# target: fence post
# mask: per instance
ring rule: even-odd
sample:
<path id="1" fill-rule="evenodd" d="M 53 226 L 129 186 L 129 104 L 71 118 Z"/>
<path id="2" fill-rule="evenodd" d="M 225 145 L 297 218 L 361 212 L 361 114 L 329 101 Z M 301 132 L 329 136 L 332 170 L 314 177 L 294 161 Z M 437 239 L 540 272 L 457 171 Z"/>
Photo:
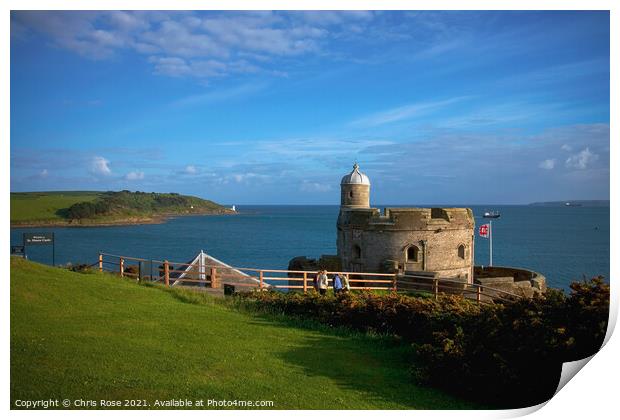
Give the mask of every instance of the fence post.
<path id="1" fill-rule="evenodd" d="M 164 283 L 166 287 L 169 287 L 169 264 L 167 260 L 165 260 L 164 263 Z"/>
<path id="2" fill-rule="evenodd" d="M 119 266 L 120 276 L 123 277 L 124 277 L 124 260 L 121 256 L 119 259 Z"/>
<path id="3" fill-rule="evenodd" d="M 263 272 L 261 269 L 259 272 L 260 288 L 261 291 L 263 288 Z"/>
<path id="4" fill-rule="evenodd" d="M 211 267 L 210 272 L 211 284 L 211 288 L 216 288 L 218 287 L 217 278 L 217 271 L 215 267 Z"/>
<path id="5" fill-rule="evenodd" d="M 481 286 L 479 285 L 477 285 L 477 295 L 476 299 L 479 304 L 481 301 Z"/>
<path id="6" fill-rule="evenodd" d="M 304 271 L 303 276 L 303 287 L 304 295 L 307 291 L 307 272 Z"/>
<path id="7" fill-rule="evenodd" d="M 103 270 L 103 254 L 102 255 L 100 252 L 98 261 L 99 271 L 102 272 Z"/>
<path id="8" fill-rule="evenodd" d="M 434 294 L 436 301 L 438 298 L 439 280 L 438 278 L 437 278 L 435 278 L 434 281 Z"/>
<path id="9" fill-rule="evenodd" d="M 393 280 L 393 291 L 396 292 L 397 290 L 397 277 L 395 273 Z"/>

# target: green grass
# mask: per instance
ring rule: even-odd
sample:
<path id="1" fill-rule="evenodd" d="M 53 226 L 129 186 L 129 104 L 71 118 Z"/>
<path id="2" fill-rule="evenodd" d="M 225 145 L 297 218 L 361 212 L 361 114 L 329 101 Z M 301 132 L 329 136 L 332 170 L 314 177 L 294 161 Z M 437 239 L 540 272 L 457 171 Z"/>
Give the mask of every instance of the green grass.
<path id="1" fill-rule="evenodd" d="M 90 202 L 95 200 L 100 197 L 101 192 L 75 191 L 68 192 L 39 192 L 17 193 L 11 193 L 10 198 L 10 217 L 11 223 L 30 222 L 39 222 L 60 221 L 65 220 L 57 211 L 66 209 L 72 205 L 81 202 Z"/>
<path id="2" fill-rule="evenodd" d="M 325 408 L 371 409 L 376 408 L 458 409 L 476 407 L 437 390 L 413 385 L 408 370 L 410 353 L 408 347 L 386 337 L 375 337 L 306 324 L 286 318 L 267 317 L 236 310 L 211 298 L 182 291 L 143 286 L 108 274 L 82 274 L 36 264 L 19 258 L 11 258 L 11 405 L 17 399 L 146 399 L 150 404 L 156 399 L 176 398 L 230 400 L 273 400 L 275 409 Z"/>

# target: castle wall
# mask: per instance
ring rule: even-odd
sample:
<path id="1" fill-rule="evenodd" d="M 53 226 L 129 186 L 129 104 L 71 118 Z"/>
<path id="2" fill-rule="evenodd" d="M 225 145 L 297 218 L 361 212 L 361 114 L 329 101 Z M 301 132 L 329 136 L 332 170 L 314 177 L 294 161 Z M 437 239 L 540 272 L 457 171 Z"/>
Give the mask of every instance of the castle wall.
<path id="1" fill-rule="evenodd" d="M 460 277 L 472 282 L 473 276 L 473 236 L 474 220 L 470 209 L 438 209 L 422 208 L 386 209 L 383 215 L 376 209 L 342 209 L 338 221 L 338 235 L 337 242 L 338 254 L 342 261 L 344 270 L 364 272 L 381 272 L 390 270 L 385 261 L 393 261 L 392 268 L 401 271 L 428 271 L 437 272 L 440 277 Z M 407 253 L 410 246 L 417 246 L 416 259 Z M 459 246 L 464 248 L 459 256 Z"/>

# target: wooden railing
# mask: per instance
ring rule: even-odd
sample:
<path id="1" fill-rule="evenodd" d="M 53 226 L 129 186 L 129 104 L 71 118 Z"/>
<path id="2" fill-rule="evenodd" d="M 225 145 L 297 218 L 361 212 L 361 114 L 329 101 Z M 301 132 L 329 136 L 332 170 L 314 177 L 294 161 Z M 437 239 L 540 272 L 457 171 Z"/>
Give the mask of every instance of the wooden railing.
<path id="1" fill-rule="evenodd" d="M 218 287 L 217 280 L 213 283 L 212 279 L 217 279 L 217 268 L 214 266 L 203 266 L 200 272 L 200 264 L 194 264 L 175 262 L 164 260 L 147 259 L 110 254 L 99 253 L 98 266 L 99 271 L 105 271 L 116 272 L 122 277 L 126 277 L 143 280 L 163 283 L 165 286 L 169 286 L 175 282 L 195 283 L 211 287 Z M 188 268 L 195 268 L 191 275 L 180 278 L 176 274 L 181 275 L 185 273 Z"/>
<path id="2" fill-rule="evenodd" d="M 398 291 L 403 292 L 426 292 L 432 294 L 437 299 L 439 294 L 453 294 L 460 295 L 468 299 L 475 300 L 478 302 L 506 301 L 525 298 L 523 296 L 504 290 L 481 285 L 453 278 L 433 278 L 413 280 L 400 278 L 398 281 Z"/>
<path id="3" fill-rule="evenodd" d="M 101 253 L 97 264 L 99 271 L 117 272 L 120 276 L 161 283 L 167 287 L 180 283 L 187 283 L 212 288 L 222 288 L 225 283 L 241 288 L 256 288 L 262 290 L 303 291 L 305 293 L 315 288 L 313 281 L 318 271 L 281 270 L 205 265 L 194 264 L 140 258 Z M 499 300 L 503 301 L 524 298 L 513 293 L 456 279 L 440 278 L 404 277 L 388 273 L 328 272 L 328 287 L 333 287 L 333 275 L 347 275 L 351 290 L 378 290 L 400 292 L 419 292 L 432 294 L 436 300 L 440 294 L 456 294 L 480 302 Z M 188 268 L 193 269 L 188 275 Z M 178 277 L 185 272 L 183 278 Z"/>
<path id="4" fill-rule="evenodd" d="M 254 273 L 251 277 L 258 280 L 260 287 L 264 288 L 288 290 L 301 290 L 305 292 L 314 288 L 314 278 L 319 271 L 280 270 L 272 269 L 242 268 L 235 268 L 245 273 Z M 328 287 L 333 287 L 333 275 L 338 274 L 348 276 L 351 289 L 395 290 L 396 286 L 396 278 L 395 274 L 373 273 L 343 272 L 326 272 L 328 277 Z"/>

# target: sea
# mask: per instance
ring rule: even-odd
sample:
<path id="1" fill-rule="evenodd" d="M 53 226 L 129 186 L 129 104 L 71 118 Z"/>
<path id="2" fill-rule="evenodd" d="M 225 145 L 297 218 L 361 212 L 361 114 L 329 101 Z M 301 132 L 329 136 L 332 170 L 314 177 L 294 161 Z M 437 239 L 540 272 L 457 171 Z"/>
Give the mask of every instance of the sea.
<path id="1" fill-rule="evenodd" d="M 286 269 L 291 258 L 298 256 L 317 258 L 324 254 L 336 254 L 336 222 L 339 210 L 337 205 L 314 206 L 268 205 L 237 205 L 237 215 L 197 216 L 174 217 L 161 224 L 103 227 L 11 228 L 11 245 L 21 245 L 24 233 L 54 232 L 55 246 L 28 246 L 26 250 L 28 259 L 47 264 L 92 264 L 97 262 L 99 252 L 149 259 L 188 262 L 201 250 L 235 267 L 274 269 Z M 608 206 L 590 207 L 512 205 L 508 206 L 459 206 L 472 208 L 477 226 L 490 221 L 481 217 L 488 210 L 500 211 L 501 217 L 493 220 L 493 263 L 497 266 L 523 267 L 545 274 L 549 286 L 567 290 L 570 282 L 601 275 L 609 280 L 610 264 L 610 210 Z M 476 228 L 475 249 L 475 265 L 488 265 L 490 240 L 478 236 Z M 400 204 L 379 207 L 417 207 Z"/>

